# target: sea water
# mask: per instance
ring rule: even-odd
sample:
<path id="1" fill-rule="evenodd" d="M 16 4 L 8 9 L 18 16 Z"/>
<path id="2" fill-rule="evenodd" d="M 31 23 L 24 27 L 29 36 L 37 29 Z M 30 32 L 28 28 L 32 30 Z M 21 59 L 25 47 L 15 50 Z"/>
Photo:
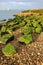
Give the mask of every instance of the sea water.
<path id="1" fill-rule="evenodd" d="M 20 12 L 20 10 L 0 10 L 0 21 L 6 19 L 6 20 L 10 19 L 14 17 L 13 15 Z"/>

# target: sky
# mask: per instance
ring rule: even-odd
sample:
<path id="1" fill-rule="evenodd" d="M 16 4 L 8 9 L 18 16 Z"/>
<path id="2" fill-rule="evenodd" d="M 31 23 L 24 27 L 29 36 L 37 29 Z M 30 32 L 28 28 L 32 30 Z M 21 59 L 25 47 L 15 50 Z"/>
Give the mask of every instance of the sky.
<path id="1" fill-rule="evenodd" d="M 39 8 L 43 8 L 43 0 L 0 0 L 0 10 L 6 10 L 10 8 L 10 9 L 14 9 L 23 10 L 30 9 Z"/>

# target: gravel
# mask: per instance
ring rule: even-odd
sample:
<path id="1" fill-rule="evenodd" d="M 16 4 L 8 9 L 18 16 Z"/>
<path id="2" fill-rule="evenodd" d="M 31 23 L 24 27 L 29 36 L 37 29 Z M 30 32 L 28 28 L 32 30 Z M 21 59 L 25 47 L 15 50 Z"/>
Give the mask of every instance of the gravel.
<path id="1" fill-rule="evenodd" d="M 17 39 L 19 36 L 18 34 L 18 37 L 15 37 L 15 40 L 11 42 L 11 43 L 18 48 L 18 49 L 17 53 L 10 57 L 5 57 L 1 51 L 4 46 L 5 45 L 0 44 L 0 65 L 43 65 L 43 32 L 40 34 L 39 34 L 36 40 L 37 41 L 32 42 L 31 44 L 25 45 L 18 43 Z M 15 41 L 16 39 L 16 43 Z M 15 44 L 16 44 L 17 45 L 15 45 Z"/>

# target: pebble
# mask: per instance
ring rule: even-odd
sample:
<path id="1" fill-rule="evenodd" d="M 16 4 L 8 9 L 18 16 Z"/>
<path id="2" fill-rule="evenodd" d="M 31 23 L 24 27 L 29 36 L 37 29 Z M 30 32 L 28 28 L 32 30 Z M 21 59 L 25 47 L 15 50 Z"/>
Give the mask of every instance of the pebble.
<path id="1" fill-rule="evenodd" d="M 32 65 L 32 62 L 29 62 L 29 65 Z"/>
<path id="2" fill-rule="evenodd" d="M 35 49 L 37 46 L 34 46 Z"/>
<path id="3" fill-rule="evenodd" d="M 22 52 L 24 52 L 24 49 L 22 49 Z"/>
<path id="4" fill-rule="evenodd" d="M 37 65 L 40 65 L 40 63 L 41 62 L 37 61 Z"/>
<path id="5" fill-rule="evenodd" d="M 11 58 L 7 57 L 8 60 Z"/>
<path id="6" fill-rule="evenodd" d="M 38 53 L 36 54 L 40 55 L 42 54 Z"/>
<path id="7" fill-rule="evenodd" d="M 31 61 L 31 58 L 29 58 L 29 61 Z"/>
<path id="8" fill-rule="evenodd" d="M 25 61 L 25 58 L 23 58 L 23 61 Z"/>
<path id="9" fill-rule="evenodd" d="M 33 53 L 32 51 L 31 56 L 34 56 L 34 52 Z"/>
<path id="10" fill-rule="evenodd" d="M 6 63 L 6 60 L 4 60 L 4 63 Z"/>
<path id="11" fill-rule="evenodd" d="M 39 60 L 39 58 L 36 59 Z"/>
<path id="12" fill-rule="evenodd" d="M 42 60 L 41 63 L 40 61 L 41 65 L 43 65 L 43 64 Z"/>
<path id="13" fill-rule="evenodd" d="M 1 60 L 3 60 L 3 57 L 1 57 Z"/>

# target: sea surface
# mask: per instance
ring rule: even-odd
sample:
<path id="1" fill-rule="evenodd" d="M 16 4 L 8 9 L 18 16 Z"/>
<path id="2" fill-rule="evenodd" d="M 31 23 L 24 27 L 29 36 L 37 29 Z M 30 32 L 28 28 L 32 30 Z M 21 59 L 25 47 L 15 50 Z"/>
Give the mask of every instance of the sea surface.
<path id="1" fill-rule="evenodd" d="M 5 19 L 7 20 L 13 18 L 15 17 L 13 15 L 20 12 L 20 10 L 0 10 L 0 21 L 4 20 Z"/>

